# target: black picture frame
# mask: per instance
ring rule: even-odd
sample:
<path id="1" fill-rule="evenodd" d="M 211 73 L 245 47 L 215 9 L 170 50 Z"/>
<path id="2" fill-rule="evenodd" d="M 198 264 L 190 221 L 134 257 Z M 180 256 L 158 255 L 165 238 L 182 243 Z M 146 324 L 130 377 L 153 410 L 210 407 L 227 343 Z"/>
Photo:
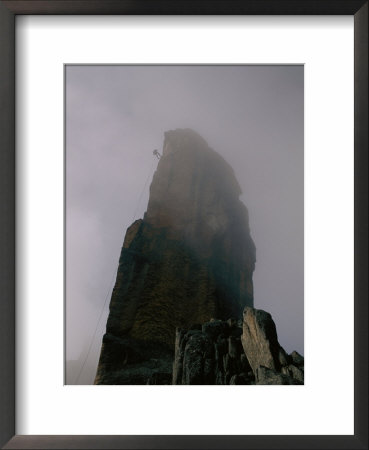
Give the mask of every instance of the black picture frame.
<path id="1" fill-rule="evenodd" d="M 0 2 L 0 297 L 0 445 L 7 449 L 174 449 L 349 449 L 368 449 L 368 443 L 368 1 L 362 0 L 203 0 L 43 0 L 10 0 Z M 163 15 L 173 14 L 240 15 L 354 15 L 355 103 L 354 157 L 355 171 L 354 225 L 355 267 L 354 281 L 355 285 L 354 309 L 355 327 L 354 402 L 354 436 L 303 436 L 299 435 L 275 436 L 135 436 L 131 435 L 109 436 L 15 436 L 15 295 L 16 291 L 15 268 L 15 188 L 15 167 L 16 163 L 15 142 L 15 17 L 21 14 L 119 14 L 130 15 L 134 14 Z M 337 363 L 337 373 L 328 376 L 341 376 Z"/>

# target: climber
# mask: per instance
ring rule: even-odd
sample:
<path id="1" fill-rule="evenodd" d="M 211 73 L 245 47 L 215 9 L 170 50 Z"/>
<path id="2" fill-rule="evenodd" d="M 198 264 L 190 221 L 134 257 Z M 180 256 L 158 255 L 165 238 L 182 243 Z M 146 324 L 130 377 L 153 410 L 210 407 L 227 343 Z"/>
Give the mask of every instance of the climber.
<path id="1" fill-rule="evenodd" d="M 157 149 L 156 148 L 153 152 L 153 156 L 154 154 L 159 160 L 161 156 Z"/>

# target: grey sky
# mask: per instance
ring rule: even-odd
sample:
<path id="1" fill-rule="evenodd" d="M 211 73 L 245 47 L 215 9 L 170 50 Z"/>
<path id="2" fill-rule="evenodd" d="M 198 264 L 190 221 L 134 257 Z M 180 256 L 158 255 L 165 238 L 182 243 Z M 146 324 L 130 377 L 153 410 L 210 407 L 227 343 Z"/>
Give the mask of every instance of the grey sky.
<path id="1" fill-rule="evenodd" d="M 164 131 L 177 128 L 192 128 L 201 134 L 211 147 L 222 155 L 233 168 L 243 191 L 241 198 L 249 210 L 251 233 L 257 248 L 257 261 L 254 276 L 254 305 L 271 313 L 276 323 L 280 343 L 289 352 L 295 349 L 303 354 L 304 331 L 303 300 L 303 215 L 304 207 L 303 184 L 303 66 L 66 66 L 66 360 L 80 360 L 67 365 L 67 383 L 92 383 L 105 327 L 109 301 L 125 231 L 135 218 L 141 218 L 147 206 L 149 187 L 156 163 L 151 151 L 162 148 Z M 86 355 L 105 300 L 106 304 L 89 356 L 79 377 L 79 373 Z"/>

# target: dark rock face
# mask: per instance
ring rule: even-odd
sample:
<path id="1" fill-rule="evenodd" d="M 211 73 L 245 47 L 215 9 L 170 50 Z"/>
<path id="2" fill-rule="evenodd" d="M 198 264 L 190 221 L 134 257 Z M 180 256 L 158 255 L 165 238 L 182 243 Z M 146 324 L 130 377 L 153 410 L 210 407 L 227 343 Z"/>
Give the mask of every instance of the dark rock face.
<path id="1" fill-rule="evenodd" d="M 304 364 L 304 359 L 298 352 L 294 351 L 293 351 L 290 356 L 293 364 L 298 367 L 302 366 L 303 368 Z"/>
<path id="2" fill-rule="evenodd" d="M 201 137 L 191 130 L 175 130 L 166 133 L 161 157 L 151 185 L 148 207 L 143 219 L 135 221 L 127 230 L 119 262 L 117 276 L 110 304 L 110 309 L 95 384 L 137 384 L 132 382 L 135 377 L 137 383 L 144 384 L 166 379 L 167 370 L 157 366 L 155 375 L 147 362 L 149 374 L 127 376 L 128 364 L 123 365 L 127 347 L 133 361 L 147 344 L 166 350 L 165 362 L 173 354 L 176 327 L 188 329 L 194 324 L 207 323 L 213 317 L 224 320 L 230 317 L 240 317 L 244 306 L 253 306 L 253 291 L 252 276 L 255 264 L 255 246 L 250 236 L 247 209 L 239 199 L 240 189 L 232 169 L 221 156 L 212 150 Z M 193 337 L 185 357 L 196 366 L 200 351 L 195 351 L 195 342 L 206 354 L 213 331 L 210 326 L 201 336 Z M 186 370 L 184 377 L 191 382 L 200 378 L 194 367 L 190 373 Z M 212 371 L 204 362 L 203 372 Z M 156 373 L 166 374 L 160 377 Z"/>
<path id="3" fill-rule="evenodd" d="M 173 384 L 194 384 L 201 385 L 216 384 L 220 385 L 229 384 L 254 384 L 254 376 L 246 356 L 243 351 L 240 338 L 242 330 L 237 324 L 219 320 L 212 320 L 203 325 L 201 329 L 188 329 L 190 330 L 177 329 L 175 347 L 175 354 L 173 368 Z"/>
<path id="4" fill-rule="evenodd" d="M 176 333 L 175 352 L 173 368 L 173 384 L 189 384 L 248 385 L 252 384 L 263 385 L 297 385 L 304 384 L 304 358 L 295 351 L 289 356 L 278 343 L 275 325 L 270 315 L 264 311 L 246 307 L 244 313 L 243 330 L 237 320 L 231 319 L 227 321 L 214 320 L 187 330 L 177 329 Z"/>
<path id="5" fill-rule="evenodd" d="M 299 368 L 297 367 L 292 364 L 286 366 L 281 369 L 282 374 L 289 376 L 302 383 L 304 383 L 304 369 L 303 367 Z"/>
<path id="6" fill-rule="evenodd" d="M 256 385 L 296 385 L 303 384 L 303 382 L 287 375 L 280 373 L 262 366 L 259 366 L 256 370 Z"/>
<path id="7" fill-rule="evenodd" d="M 104 335 L 99 364 L 95 384 L 106 384 L 113 385 L 124 384 L 137 385 L 146 384 L 171 384 L 173 353 L 165 346 L 137 340 L 130 337 L 119 338 L 107 333 Z"/>

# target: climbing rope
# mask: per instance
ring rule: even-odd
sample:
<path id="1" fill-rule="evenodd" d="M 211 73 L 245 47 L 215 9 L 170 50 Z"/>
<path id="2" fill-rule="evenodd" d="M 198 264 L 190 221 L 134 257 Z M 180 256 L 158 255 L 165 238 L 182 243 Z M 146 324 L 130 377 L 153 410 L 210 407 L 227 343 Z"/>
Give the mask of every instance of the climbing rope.
<path id="1" fill-rule="evenodd" d="M 113 271 L 113 275 L 109 285 L 109 289 L 108 291 L 102 308 L 96 326 L 87 352 L 82 365 L 78 374 L 76 380 L 74 384 L 78 384 L 79 379 L 83 371 L 92 348 L 101 319 L 110 293 L 113 287 L 114 278 L 117 274 Z M 132 223 L 135 218 L 144 192 L 146 188 L 148 182 L 151 176 L 154 165 L 157 161 L 154 159 L 150 167 L 150 171 L 146 180 L 143 188 L 140 194 L 132 220 Z"/>
<path id="2" fill-rule="evenodd" d="M 111 280 L 109 284 L 109 288 L 106 295 L 104 303 L 99 316 L 90 344 L 82 365 L 76 379 L 74 384 L 78 384 L 79 379 L 82 373 L 86 363 L 91 351 L 93 343 L 95 339 L 98 328 L 99 325 L 108 299 L 113 286 L 114 279 L 117 273 L 113 272 L 113 275 Z"/>
<path id="3" fill-rule="evenodd" d="M 140 194 L 136 207 L 133 217 L 131 221 L 132 223 L 136 217 L 141 201 L 142 197 L 152 173 L 152 170 L 154 166 L 157 161 L 154 159 L 150 167 L 150 171 L 149 172 L 143 188 Z"/>

